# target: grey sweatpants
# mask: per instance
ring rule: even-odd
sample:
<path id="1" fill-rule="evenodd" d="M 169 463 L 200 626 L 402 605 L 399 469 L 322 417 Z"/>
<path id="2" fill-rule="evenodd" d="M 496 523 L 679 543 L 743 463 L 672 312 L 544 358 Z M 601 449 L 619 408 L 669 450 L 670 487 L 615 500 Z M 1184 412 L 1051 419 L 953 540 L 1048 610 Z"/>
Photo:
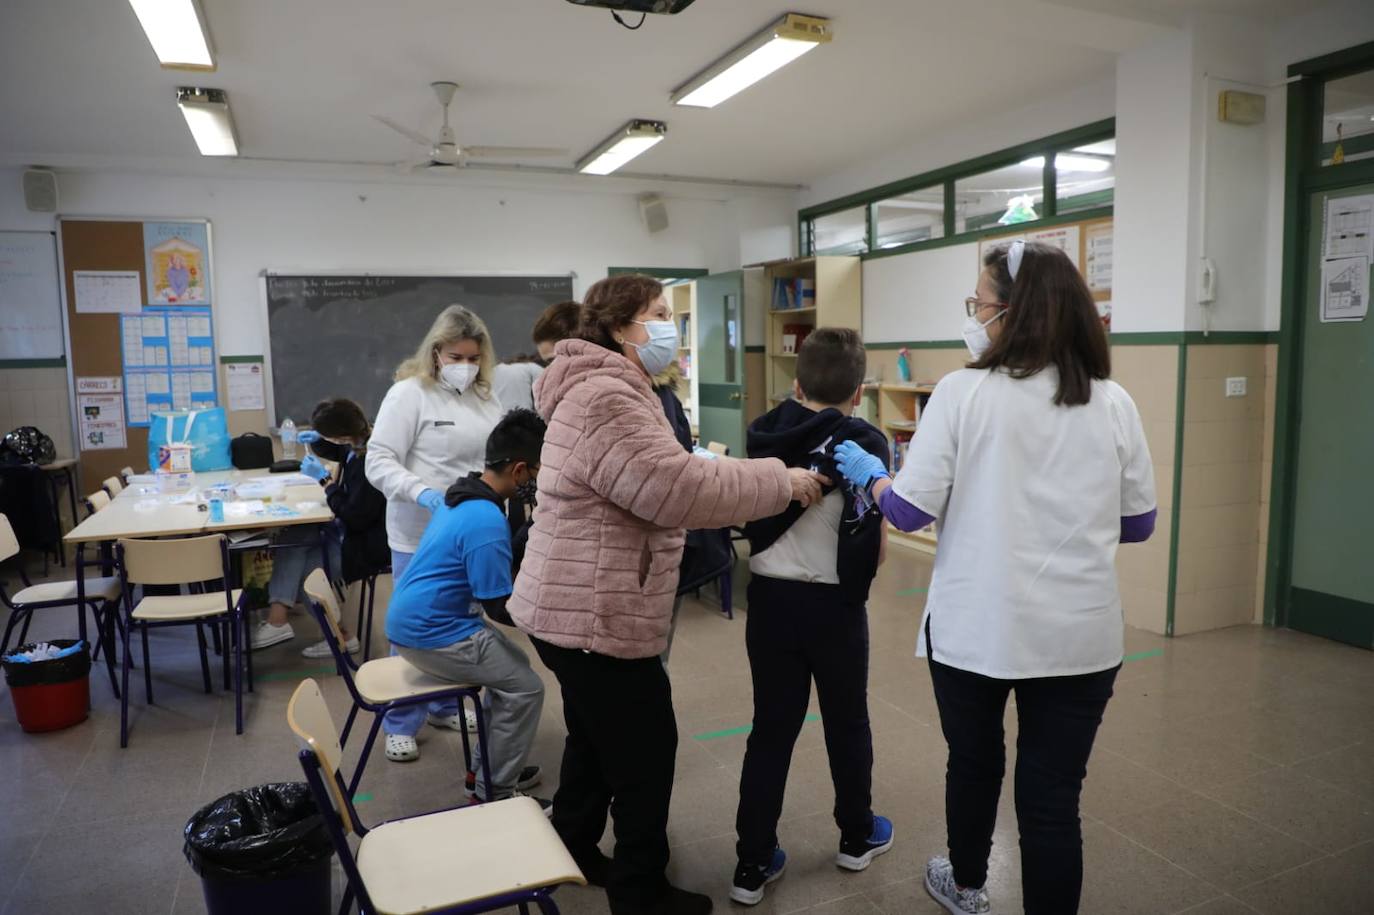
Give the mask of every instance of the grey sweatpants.
<path id="1" fill-rule="evenodd" d="M 422 649 L 394 646 L 400 656 L 417 668 L 434 677 L 464 684 L 480 685 L 487 694 L 487 746 L 475 746 L 473 764 L 479 779 L 478 791 L 486 799 L 500 798 L 511 792 L 525 763 L 538 727 L 543 701 L 543 683 L 533 670 L 524 651 L 507 636 L 491 625 L 487 625 L 468 639 L 437 649 Z M 488 751 L 494 790 L 481 781 L 481 757 Z"/>

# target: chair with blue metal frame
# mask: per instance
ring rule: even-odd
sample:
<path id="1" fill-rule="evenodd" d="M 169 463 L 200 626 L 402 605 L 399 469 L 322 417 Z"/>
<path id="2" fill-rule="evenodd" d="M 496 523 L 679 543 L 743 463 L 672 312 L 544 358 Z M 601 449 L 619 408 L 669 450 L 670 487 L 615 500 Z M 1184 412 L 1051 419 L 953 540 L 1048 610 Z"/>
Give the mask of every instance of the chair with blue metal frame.
<path id="1" fill-rule="evenodd" d="M 359 663 L 343 649 L 344 641 L 340 626 L 341 613 L 337 596 L 323 570 L 317 568 L 307 576 L 303 586 L 311 613 L 315 616 L 353 701 L 339 742 L 345 745 L 360 710 L 371 712 L 374 718 L 348 789 L 349 798 L 355 794 L 386 712 L 394 708 L 428 703 L 437 699 L 456 698 L 462 709 L 469 700 L 473 705 L 479 743 L 486 747 L 486 722 L 479 686 L 443 680 L 424 673 L 399 656 L 391 656 Z M 469 736 L 465 728 L 461 733 L 466 770 L 472 772 L 472 756 Z M 484 753 L 481 760 L 483 784 L 493 785 L 488 754 Z"/>
<path id="2" fill-rule="evenodd" d="M 586 885 L 586 880 L 535 799 L 522 796 L 383 822 L 369 829 L 359 819 L 340 770 L 341 744 L 330 712 L 314 679 L 305 679 L 296 689 L 287 708 L 287 722 L 302 746 L 298 758 L 339 857 L 347 887 L 339 913 L 346 912 L 356 896 L 360 913 L 469 915 L 513 906 L 526 915 L 531 903 L 546 915 L 560 912 L 550 895 L 560 884 Z M 355 852 L 348 839 L 350 833 L 360 837 Z"/>

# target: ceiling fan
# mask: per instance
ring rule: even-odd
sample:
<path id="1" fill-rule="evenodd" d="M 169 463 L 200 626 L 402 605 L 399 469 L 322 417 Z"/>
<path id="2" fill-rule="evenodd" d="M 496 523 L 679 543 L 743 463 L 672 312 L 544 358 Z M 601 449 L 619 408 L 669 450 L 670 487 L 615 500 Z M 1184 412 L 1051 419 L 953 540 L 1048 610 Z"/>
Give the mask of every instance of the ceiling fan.
<path id="1" fill-rule="evenodd" d="M 438 81 L 430 84 L 442 108 L 443 122 L 437 139 L 432 139 L 385 116 L 372 114 L 374 119 L 429 150 L 428 158 L 410 164 L 411 170 L 462 168 L 471 159 L 518 159 L 567 156 L 568 150 L 538 147 L 494 146 L 461 146 L 457 143 L 455 133 L 449 122 L 449 108 L 459 85 L 450 81 Z"/>

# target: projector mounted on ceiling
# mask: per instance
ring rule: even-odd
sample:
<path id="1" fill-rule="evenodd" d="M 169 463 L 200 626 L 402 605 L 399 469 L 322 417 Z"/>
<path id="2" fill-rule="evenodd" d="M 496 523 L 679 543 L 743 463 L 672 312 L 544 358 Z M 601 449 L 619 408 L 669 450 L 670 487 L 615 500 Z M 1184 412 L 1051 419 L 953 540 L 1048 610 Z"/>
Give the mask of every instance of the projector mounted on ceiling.
<path id="1" fill-rule="evenodd" d="M 583 6 L 606 8 L 616 11 L 634 12 L 660 14 L 675 14 L 690 6 L 693 0 L 568 0 L 568 2 Z"/>

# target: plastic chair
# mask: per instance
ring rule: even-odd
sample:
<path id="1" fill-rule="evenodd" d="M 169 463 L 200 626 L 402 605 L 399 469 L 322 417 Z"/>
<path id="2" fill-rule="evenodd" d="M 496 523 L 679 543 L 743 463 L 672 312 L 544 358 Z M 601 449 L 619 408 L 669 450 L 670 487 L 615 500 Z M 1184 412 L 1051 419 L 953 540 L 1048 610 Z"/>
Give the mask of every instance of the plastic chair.
<path id="1" fill-rule="evenodd" d="M 105 479 L 102 484 L 102 488 L 112 497 L 116 496 L 123 490 L 124 486 L 119 477 L 112 476 Z"/>
<path id="2" fill-rule="evenodd" d="M 333 719 L 314 679 L 305 679 L 296 689 L 287 708 L 287 722 L 301 744 L 299 759 L 307 781 L 333 841 L 347 883 L 340 913 L 347 911 L 356 895 L 360 913 L 449 913 L 453 915 L 491 911 L 511 906 L 528 915 L 531 902 L 547 915 L 560 912 L 550 895 L 560 884 L 586 885 L 586 880 L 535 799 L 523 797 L 448 809 L 385 822 L 369 828 L 360 821 L 340 771 L 341 745 Z M 359 837 L 356 854 L 347 837 L 350 833 Z"/>
<path id="3" fill-rule="evenodd" d="M 131 466 L 126 466 L 120 469 L 119 475 L 121 482 L 126 486 L 128 485 L 129 479 L 133 476 L 135 472 Z"/>
<path id="4" fill-rule="evenodd" d="M 111 500 L 111 495 L 102 489 L 94 492 L 85 497 L 84 502 L 88 512 L 89 517 L 110 504 Z"/>
<path id="5" fill-rule="evenodd" d="M 150 629 L 189 624 L 196 629 L 205 692 L 212 691 L 204 624 L 231 623 L 234 662 L 233 681 L 236 709 L 236 734 L 242 734 L 243 648 L 248 635 L 241 605 L 242 589 L 230 589 L 230 569 L 226 538 L 222 534 L 160 541 L 120 539 L 115 547 L 125 607 L 122 647 L 120 747 L 128 747 L 128 685 L 131 635 L 136 628 L 142 639 L 146 702 L 153 704 L 148 633 Z M 178 585 L 186 583 L 197 584 L 199 593 L 146 596 L 134 604 L 133 585 Z M 223 656 L 225 680 L 229 679 L 229 650 Z M 206 591 L 204 584 L 218 583 L 222 591 Z M 251 690 L 251 665 L 248 684 Z"/>
<path id="6" fill-rule="evenodd" d="M 22 621 L 17 644 L 24 644 L 34 611 L 74 605 L 77 609 L 80 639 L 87 640 L 85 613 L 86 605 L 92 608 L 99 630 L 103 632 L 104 618 L 116 616 L 120 587 L 119 579 L 111 576 L 83 578 L 79 550 L 76 580 L 32 584 L 20 564 L 18 571 L 24 587 L 13 595 L 9 595 L 4 583 L 0 581 L 0 601 L 10 610 L 10 617 L 0 644 L 0 656 L 6 652 L 14 628 Z M 0 512 L 0 563 L 20 553 L 20 546 L 7 516 Z M 107 667 L 112 687 L 119 694 L 111 657 L 107 651 Z"/>
<path id="7" fill-rule="evenodd" d="M 355 794 L 386 712 L 394 708 L 423 704 L 439 699 L 457 698 L 462 712 L 468 699 L 474 707 L 479 742 L 487 746 L 485 716 L 479 686 L 455 683 L 430 676 L 396 655 L 358 663 L 343 648 L 343 637 L 339 627 L 341 615 L 336 595 L 322 569 L 316 569 L 307 576 L 303 586 L 311 613 L 315 616 L 353 701 L 339 743 L 345 745 L 360 709 L 373 713 L 374 718 L 348 790 L 349 798 Z M 465 727 L 461 732 L 466 771 L 473 771 L 470 740 Z M 492 785 L 489 754 L 484 753 L 482 759 L 484 784 Z"/>

